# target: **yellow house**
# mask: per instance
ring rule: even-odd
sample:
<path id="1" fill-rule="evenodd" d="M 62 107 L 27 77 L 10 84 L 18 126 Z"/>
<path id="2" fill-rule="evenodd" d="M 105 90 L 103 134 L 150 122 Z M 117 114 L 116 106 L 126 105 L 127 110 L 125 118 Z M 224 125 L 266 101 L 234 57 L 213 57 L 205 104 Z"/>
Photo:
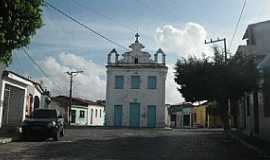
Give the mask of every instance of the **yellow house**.
<path id="1" fill-rule="evenodd" d="M 205 105 L 200 105 L 193 108 L 193 125 L 197 125 L 201 127 L 205 127 L 203 128 L 207 127 L 207 106 Z"/>
<path id="2" fill-rule="evenodd" d="M 211 128 L 216 128 L 223 127 L 223 124 L 221 116 L 214 114 L 210 112 L 209 111 L 208 107 L 208 103 L 204 103 L 199 105 L 198 105 L 193 108 L 193 125 L 198 127 Z"/>

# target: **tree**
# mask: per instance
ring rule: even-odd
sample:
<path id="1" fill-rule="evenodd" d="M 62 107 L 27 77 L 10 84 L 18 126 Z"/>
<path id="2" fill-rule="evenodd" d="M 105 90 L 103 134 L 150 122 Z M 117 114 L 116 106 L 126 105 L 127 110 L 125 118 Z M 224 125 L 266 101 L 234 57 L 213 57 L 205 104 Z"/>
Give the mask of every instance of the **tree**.
<path id="1" fill-rule="evenodd" d="M 11 60 L 12 54 L 12 50 L 28 45 L 31 41 L 31 37 L 36 33 L 36 30 L 42 26 L 42 19 L 41 15 L 42 11 L 43 0 L 1 0 L 0 3 L 0 58 L 0 62 L 7 64 L 9 64 Z"/>
<path id="2" fill-rule="evenodd" d="M 212 101 L 216 101 L 220 107 L 223 113 L 224 120 L 228 119 L 227 109 L 228 99 L 232 100 L 236 100 L 242 97 L 247 92 L 258 89 L 258 72 L 255 61 L 254 57 L 241 54 L 237 54 L 225 61 L 222 54 L 215 49 L 215 54 L 214 58 L 196 58 L 198 57 L 183 58 L 177 61 L 175 69 L 175 79 L 176 83 L 180 86 L 178 89 L 185 99 L 187 101 L 193 102 L 205 100 Z"/>

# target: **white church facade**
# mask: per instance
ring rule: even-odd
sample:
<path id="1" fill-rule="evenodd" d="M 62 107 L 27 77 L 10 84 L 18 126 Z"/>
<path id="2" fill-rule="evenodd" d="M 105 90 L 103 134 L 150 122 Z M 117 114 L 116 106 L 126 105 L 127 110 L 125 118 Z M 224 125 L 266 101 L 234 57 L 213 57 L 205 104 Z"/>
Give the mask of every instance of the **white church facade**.
<path id="1" fill-rule="evenodd" d="M 150 53 L 143 51 L 144 46 L 138 41 L 139 35 L 136 33 L 136 41 L 129 46 L 131 50 L 122 54 L 121 58 L 114 48 L 108 55 L 107 73 L 106 104 L 105 110 L 106 112 L 106 116 L 105 120 L 107 126 L 122 127 L 148 127 L 152 128 L 157 127 L 165 127 L 165 86 L 166 77 L 168 68 L 165 63 L 165 53 L 160 48 L 154 55 L 152 60 Z"/>

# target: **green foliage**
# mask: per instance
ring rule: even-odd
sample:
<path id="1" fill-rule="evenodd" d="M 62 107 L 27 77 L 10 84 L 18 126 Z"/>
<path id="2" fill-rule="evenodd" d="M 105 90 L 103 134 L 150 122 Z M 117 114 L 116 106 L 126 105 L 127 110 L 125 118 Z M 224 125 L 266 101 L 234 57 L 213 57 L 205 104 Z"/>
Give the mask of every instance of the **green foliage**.
<path id="1" fill-rule="evenodd" d="M 36 33 L 36 29 L 40 28 L 42 25 L 42 19 L 41 15 L 42 11 L 43 0 L 1 0 L 0 3 L 0 58 L 0 62 L 7 64 L 11 61 L 12 54 L 12 50 L 25 46 L 29 44 L 32 36 Z"/>
<path id="2" fill-rule="evenodd" d="M 175 79 L 176 83 L 181 87 L 177 89 L 182 93 L 182 94 L 186 101 L 192 102 L 206 100 L 211 101 L 215 100 L 220 104 L 226 105 L 228 98 L 233 99 L 237 99 L 243 96 L 245 92 L 257 89 L 258 76 L 258 72 L 256 66 L 254 57 L 238 54 L 230 58 L 225 62 L 225 61 L 221 53 L 216 52 L 213 59 L 205 58 L 201 58 L 191 57 L 187 59 L 183 58 L 177 61 L 176 66 Z"/>
<path id="3" fill-rule="evenodd" d="M 182 94 L 186 100 L 186 101 L 191 102 L 200 101 L 208 99 L 210 99 L 210 93 L 205 93 L 205 88 L 206 88 L 210 87 L 208 82 L 208 80 L 212 77 L 208 77 L 213 74 L 209 73 L 212 72 L 211 67 L 212 69 L 212 65 L 207 58 L 203 59 L 199 59 L 195 57 L 191 57 L 187 59 L 183 58 L 182 59 L 177 61 L 176 67 L 175 78 L 176 83 L 180 85 L 181 87 L 177 89 L 182 93 Z"/>
<path id="4" fill-rule="evenodd" d="M 208 108 L 208 113 L 211 115 L 218 115 L 222 116 L 224 113 L 226 108 L 225 108 L 215 101 L 211 101 L 213 102 L 209 102 L 208 105 L 207 110 Z"/>
<path id="5" fill-rule="evenodd" d="M 258 90 L 259 80 L 259 71 L 257 68 L 256 60 L 254 56 L 249 56 L 240 54 L 236 54 L 235 56 L 231 58 L 227 66 L 227 70 L 229 71 L 228 85 L 229 91 L 228 93 L 230 98 L 234 99 L 238 99 L 242 97 L 243 96 L 245 92 L 255 91 Z"/>

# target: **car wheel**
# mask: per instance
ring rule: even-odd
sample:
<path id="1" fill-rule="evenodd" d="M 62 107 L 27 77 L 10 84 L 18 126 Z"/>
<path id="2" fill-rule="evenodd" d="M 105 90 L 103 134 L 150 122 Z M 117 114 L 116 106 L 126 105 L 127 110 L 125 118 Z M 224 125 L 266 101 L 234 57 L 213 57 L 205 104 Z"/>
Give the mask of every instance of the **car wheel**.
<path id="1" fill-rule="evenodd" d="M 55 141 L 58 141 L 59 139 L 59 132 L 56 132 L 53 137 L 54 142 Z"/>
<path id="2" fill-rule="evenodd" d="M 24 141 L 26 140 L 26 136 L 22 134 L 19 135 L 19 140 Z"/>
<path id="3" fill-rule="evenodd" d="M 64 129 L 63 127 L 60 133 L 60 136 L 63 137 L 64 137 Z"/>

